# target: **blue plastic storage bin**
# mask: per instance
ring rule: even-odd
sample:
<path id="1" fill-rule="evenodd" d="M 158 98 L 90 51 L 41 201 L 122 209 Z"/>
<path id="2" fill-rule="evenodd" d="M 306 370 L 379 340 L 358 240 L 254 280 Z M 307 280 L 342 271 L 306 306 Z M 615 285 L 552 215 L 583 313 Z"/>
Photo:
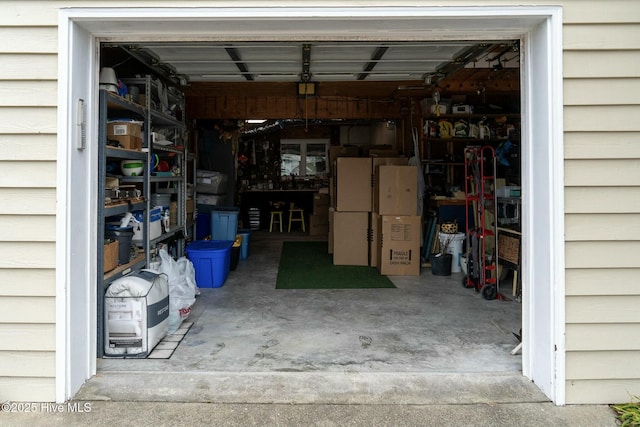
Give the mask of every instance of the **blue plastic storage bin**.
<path id="1" fill-rule="evenodd" d="M 238 219 L 239 209 L 236 207 L 214 207 L 211 212 L 211 240 L 229 240 L 234 241 L 237 233 L 238 225 Z"/>
<path id="2" fill-rule="evenodd" d="M 187 256 L 194 266 L 197 286 L 203 288 L 217 288 L 223 286 L 228 276 L 230 270 L 231 256 L 231 251 L 234 240 L 202 240 L 193 242 L 186 247 L 186 252 Z"/>
<path id="3" fill-rule="evenodd" d="M 242 241 L 240 255 L 240 259 L 245 261 L 248 257 L 249 253 L 249 243 L 251 234 L 250 230 L 246 229 L 239 229 L 238 234 L 242 236 L 243 240 Z"/>

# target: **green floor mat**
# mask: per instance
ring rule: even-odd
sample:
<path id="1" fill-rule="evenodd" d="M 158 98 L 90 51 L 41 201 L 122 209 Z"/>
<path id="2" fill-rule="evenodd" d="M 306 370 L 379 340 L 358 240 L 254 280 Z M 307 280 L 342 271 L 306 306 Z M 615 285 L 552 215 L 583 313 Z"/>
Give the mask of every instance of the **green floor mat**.
<path id="1" fill-rule="evenodd" d="M 366 266 L 334 266 L 332 256 L 328 251 L 327 242 L 283 242 L 282 252 L 279 267 L 276 289 L 352 289 L 375 288 L 396 288 L 386 276 L 380 274 L 377 269 Z"/>

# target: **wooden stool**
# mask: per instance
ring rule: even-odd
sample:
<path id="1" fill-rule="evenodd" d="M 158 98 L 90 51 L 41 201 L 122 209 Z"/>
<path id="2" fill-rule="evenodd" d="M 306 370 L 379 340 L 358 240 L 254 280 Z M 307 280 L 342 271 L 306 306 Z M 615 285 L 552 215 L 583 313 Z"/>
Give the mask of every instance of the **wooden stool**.
<path id="1" fill-rule="evenodd" d="M 301 223 L 302 231 L 306 232 L 304 216 L 304 210 L 300 208 L 294 208 L 289 210 L 288 232 L 291 232 L 291 228 L 292 222 L 299 222 Z M 300 215 L 298 217 L 294 217 L 295 212 L 296 213 Z"/>
<path id="2" fill-rule="evenodd" d="M 283 221 L 282 216 L 283 212 L 281 211 L 271 211 L 270 224 L 270 232 L 272 232 L 274 223 L 279 225 L 280 232 L 282 232 L 282 223 Z"/>

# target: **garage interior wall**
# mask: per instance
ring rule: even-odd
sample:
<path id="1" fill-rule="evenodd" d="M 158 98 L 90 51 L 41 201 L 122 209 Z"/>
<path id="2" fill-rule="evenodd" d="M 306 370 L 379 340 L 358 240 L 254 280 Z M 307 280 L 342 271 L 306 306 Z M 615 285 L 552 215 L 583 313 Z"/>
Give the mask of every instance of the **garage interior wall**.
<path id="1" fill-rule="evenodd" d="M 564 27 L 564 93 L 566 276 L 566 403 L 604 403 L 628 401 L 630 393 L 637 395 L 640 387 L 640 341 L 628 338 L 640 335 L 640 288 L 637 279 L 640 269 L 636 254 L 640 252 L 640 177 L 637 166 L 640 159 L 640 104 L 636 95 L 640 90 L 640 3 L 633 1 L 616 0 L 607 2 L 590 1 L 554 2 L 563 5 Z M 0 401 L 55 401 L 56 303 L 56 222 L 57 64 L 58 10 L 70 5 L 65 1 L 6 1 L 0 19 L 0 63 L 0 168 L 0 272 Z M 182 7 L 239 6 L 241 2 L 192 2 L 175 3 Z M 499 5 L 535 5 L 540 3 L 503 1 Z M 96 2 L 73 2 L 74 7 L 94 7 Z M 409 2 L 421 6 L 440 6 L 443 2 Z M 153 2 L 137 1 L 126 6 L 154 6 Z M 488 2 L 468 1 L 455 4 L 480 6 Z M 118 2 L 106 2 L 102 6 L 122 7 Z"/>

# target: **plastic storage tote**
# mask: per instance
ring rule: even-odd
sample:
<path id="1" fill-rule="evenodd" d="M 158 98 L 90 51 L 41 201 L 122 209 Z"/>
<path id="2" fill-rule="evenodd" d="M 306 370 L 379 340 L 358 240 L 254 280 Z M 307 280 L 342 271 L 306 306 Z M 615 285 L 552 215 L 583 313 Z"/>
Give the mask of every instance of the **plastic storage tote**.
<path id="1" fill-rule="evenodd" d="M 240 255 L 240 260 L 247 260 L 249 253 L 249 245 L 251 233 L 251 231 L 247 229 L 239 229 L 238 234 L 242 236 L 242 241 Z"/>
<path id="2" fill-rule="evenodd" d="M 238 219 L 239 209 L 236 207 L 214 207 L 211 212 L 211 232 L 212 240 L 229 240 L 234 241 L 237 233 L 238 225 Z"/>
<path id="3" fill-rule="evenodd" d="M 201 240 L 193 242 L 186 247 L 186 252 L 187 256 L 194 266 L 197 286 L 203 288 L 217 288 L 223 286 L 229 274 L 231 261 L 231 250 L 235 240 Z"/>

